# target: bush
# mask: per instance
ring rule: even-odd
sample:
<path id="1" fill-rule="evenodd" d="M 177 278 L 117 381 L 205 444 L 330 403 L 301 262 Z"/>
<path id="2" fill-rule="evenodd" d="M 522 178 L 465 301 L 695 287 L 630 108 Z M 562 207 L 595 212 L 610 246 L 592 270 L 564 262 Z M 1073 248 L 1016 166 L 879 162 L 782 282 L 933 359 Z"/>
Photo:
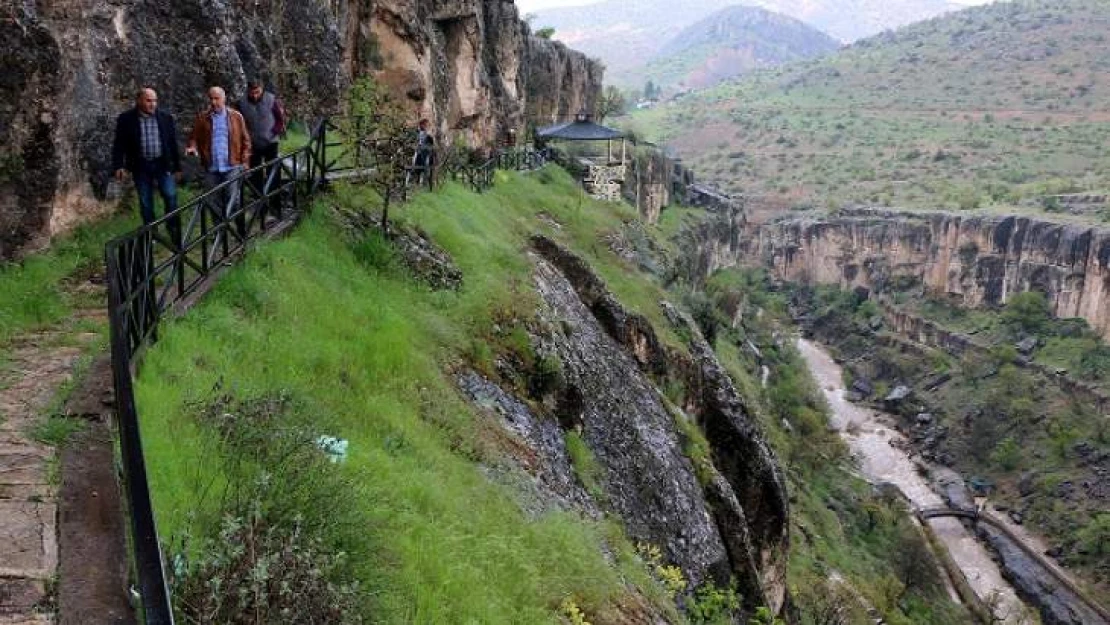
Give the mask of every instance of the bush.
<path id="1" fill-rule="evenodd" d="M 215 429 L 225 451 L 223 469 L 228 477 L 220 525 L 183 538 L 178 555 L 174 557 L 175 610 L 185 623 L 358 623 L 359 587 L 352 579 L 341 545 L 354 541 L 358 527 L 351 521 L 352 499 L 341 495 L 355 490 L 317 446 L 312 432 L 291 422 L 294 402 L 284 392 L 246 400 L 223 394 L 199 408 L 199 420 Z"/>
<path id="2" fill-rule="evenodd" d="M 1027 291 L 1014 295 L 1010 298 L 1001 314 L 1001 321 L 1014 335 L 1039 333 L 1044 331 L 1052 317 L 1050 306 L 1044 294 L 1037 291 Z"/>
<path id="3" fill-rule="evenodd" d="M 344 584 L 331 581 L 343 567 L 344 553 L 330 553 L 319 537 L 310 536 L 298 520 L 285 524 L 263 516 L 263 502 L 256 498 L 246 516 L 226 516 L 217 538 L 201 544 L 201 556 L 182 581 L 175 594 L 185 623 L 220 623 L 254 625 L 265 623 L 361 623 L 361 618 L 357 616 L 358 582 Z"/>
<path id="4" fill-rule="evenodd" d="M 1017 469 L 1020 465 L 1022 457 L 1022 451 L 1020 447 L 1013 437 L 1008 437 L 997 445 L 991 454 L 990 459 L 994 464 L 1005 470 L 1010 471 Z"/>

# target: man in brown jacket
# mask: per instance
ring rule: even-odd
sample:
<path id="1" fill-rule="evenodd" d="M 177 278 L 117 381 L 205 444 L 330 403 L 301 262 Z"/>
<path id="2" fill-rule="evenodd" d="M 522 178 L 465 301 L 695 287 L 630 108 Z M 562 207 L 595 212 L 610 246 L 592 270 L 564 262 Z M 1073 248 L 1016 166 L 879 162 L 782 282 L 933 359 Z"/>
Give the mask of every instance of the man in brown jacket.
<path id="1" fill-rule="evenodd" d="M 205 186 L 210 189 L 230 180 L 234 180 L 240 176 L 249 162 L 251 151 L 250 137 L 243 116 L 238 112 L 226 106 L 226 94 L 221 87 L 211 87 L 208 92 L 210 107 L 197 115 L 186 149 L 185 154 L 198 156 L 205 171 Z M 239 210 L 240 182 L 234 182 L 225 187 L 225 193 L 218 194 L 216 199 L 226 208 L 225 219 L 235 215 L 241 237 L 245 233 L 245 217 Z"/>

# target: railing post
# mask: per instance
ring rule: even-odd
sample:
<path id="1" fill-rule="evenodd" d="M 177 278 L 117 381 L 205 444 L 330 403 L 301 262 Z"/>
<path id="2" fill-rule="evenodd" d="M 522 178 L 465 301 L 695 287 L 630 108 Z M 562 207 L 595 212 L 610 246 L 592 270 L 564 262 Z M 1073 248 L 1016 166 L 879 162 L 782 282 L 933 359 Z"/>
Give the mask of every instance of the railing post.
<path id="1" fill-rule="evenodd" d="M 299 158 L 295 153 L 292 160 L 292 174 L 293 180 L 291 190 L 292 211 L 299 211 L 299 189 L 300 183 L 298 167 Z"/>

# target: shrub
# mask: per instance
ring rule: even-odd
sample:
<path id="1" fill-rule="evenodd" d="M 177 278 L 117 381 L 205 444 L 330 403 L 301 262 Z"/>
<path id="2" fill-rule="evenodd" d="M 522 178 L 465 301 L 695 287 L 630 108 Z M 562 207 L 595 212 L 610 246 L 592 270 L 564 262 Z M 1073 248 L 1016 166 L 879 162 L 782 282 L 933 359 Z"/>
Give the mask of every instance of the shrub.
<path id="1" fill-rule="evenodd" d="M 254 625 L 265 623 L 357 623 L 358 582 L 346 584 L 330 581 L 343 568 L 344 553 L 330 553 L 319 538 L 307 534 L 298 519 L 285 523 L 266 517 L 262 500 L 256 498 L 245 516 L 226 516 L 217 538 L 202 543 L 198 560 L 184 577 L 175 594 L 184 621 L 188 623 L 220 623 Z"/>
<path id="2" fill-rule="evenodd" d="M 1005 470 L 1010 471 L 1017 469 L 1021 463 L 1022 451 L 1020 447 L 1013 437 L 1008 437 L 997 445 L 991 454 L 990 459 L 994 464 Z"/>
<path id="3" fill-rule="evenodd" d="M 687 614 L 690 622 L 696 625 L 719 623 L 732 623 L 740 608 L 740 597 L 733 586 L 721 588 L 711 583 L 706 583 L 699 587 L 692 598 L 687 602 Z"/>
<path id="4" fill-rule="evenodd" d="M 1031 334 L 1045 331 L 1051 317 L 1051 311 L 1047 299 L 1043 293 L 1036 291 L 1028 291 L 1014 294 L 1007 302 L 1001 314 L 1001 321 L 1013 334 L 1017 335 L 1022 333 Z"/>

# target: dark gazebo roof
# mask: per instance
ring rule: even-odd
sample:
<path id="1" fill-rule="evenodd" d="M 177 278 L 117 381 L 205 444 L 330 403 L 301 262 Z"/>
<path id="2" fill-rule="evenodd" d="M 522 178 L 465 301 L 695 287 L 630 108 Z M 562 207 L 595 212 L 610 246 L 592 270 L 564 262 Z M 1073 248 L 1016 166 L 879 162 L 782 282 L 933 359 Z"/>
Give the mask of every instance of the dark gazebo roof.
<path id="1" fill-rule="evenodd" d="M 546 127 L 537 131 L 538 136 L 545 139 L 559 139 L 573 141 L 598 140 L 608 140 L 621 138 L 625 137 L 621 132 L 595 123 L 587 119 L 576 119 L 576 120 Z"/>

